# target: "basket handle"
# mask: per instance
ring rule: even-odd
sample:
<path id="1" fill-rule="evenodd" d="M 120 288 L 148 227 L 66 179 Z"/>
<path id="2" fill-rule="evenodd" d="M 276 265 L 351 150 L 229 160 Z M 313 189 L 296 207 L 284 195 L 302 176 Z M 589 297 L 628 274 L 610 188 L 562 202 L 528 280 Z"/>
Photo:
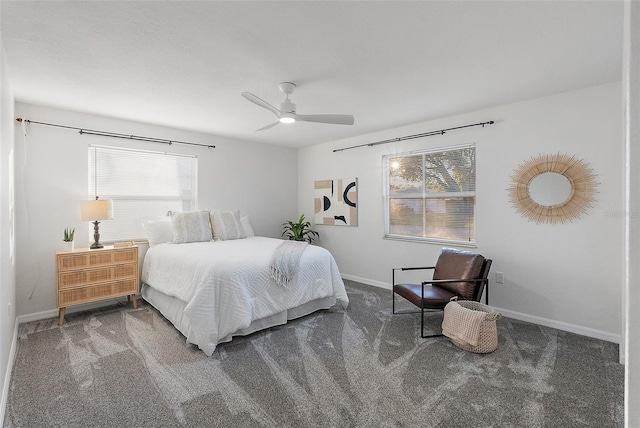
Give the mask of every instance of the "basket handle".
<path id="1" fill-rule="evenodd" d="M 488 321 L 494 321 L 499 319 L 502 317 L 501 313 L 497 312 L 493 312 L 491 313 L 487 313 L 485 317 L 485 320 Z"/>

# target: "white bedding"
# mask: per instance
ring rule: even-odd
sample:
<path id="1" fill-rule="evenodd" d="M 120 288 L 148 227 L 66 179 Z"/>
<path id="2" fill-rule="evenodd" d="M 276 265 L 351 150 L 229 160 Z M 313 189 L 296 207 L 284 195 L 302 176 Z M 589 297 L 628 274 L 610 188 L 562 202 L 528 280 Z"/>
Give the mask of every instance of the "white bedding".
<path id="1" fill-rule="evenodd" d="M 177 244 L 164 243 L 150 247 L 145 256 L 142 274 L 142 282 L 165 295 L 174 297 L 186 304 L 182 316 L 187 319 L 188 331 L 182 331 L 188 341 L 197 345 L 208 355 L 212 354 L 217 344 L 231 337 L 234 332 L 245 329 L 253 322 L 325 297 L 331 297 L 341 302 L 345 308 L 348 303 L 348 298 L 335 261 L 330 253 L 322 247 L 310 245 L 302 253 L 299 269 L 286 288 L 276 284 L 270 277 L 270 265 L 275 248 L 284 241 L 278 239 L 259 237 L 224 241 Z"/>

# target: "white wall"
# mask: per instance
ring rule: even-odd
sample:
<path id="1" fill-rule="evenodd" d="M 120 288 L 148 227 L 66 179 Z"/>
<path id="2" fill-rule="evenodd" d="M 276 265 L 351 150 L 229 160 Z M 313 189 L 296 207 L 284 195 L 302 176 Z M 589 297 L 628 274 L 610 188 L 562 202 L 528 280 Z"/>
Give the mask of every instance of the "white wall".
<path id="1" fill-rule="evenodd" d="M 14 102 L 9 85 L 4 50 L 0 40 L 0 386 L 2 390 L 0 402 L 0 425 L 3 420 L 15 345 L 16 317 L 15 290 L 16 286 L 15 273 L 14 221 L 13 186 L 13 160 L 14 156 L 13 119 Z"/>
<path id="2" fill-rule="evenodd" d="M 640 304 L 640 215 L 640 145 L 640 3 L 628 0 L 625 4 L 625 15 L 623 84 L 625 109 L 626 169 L 627 174 L 626 189 L 627 213 L 636 215 L 627 215 L 626 246 L 626 269 L 624 302 L 625 310 L 624 326 L 625 330 L 625 346 L 621 347 L 624 354 L 625 372 L 625 427 L 640 427 L 640 408 L 637 404 L 640 400 L 640 313 L 637 309 Z"/>
<path id="3" fill-rule="evenodd" d="M 623 263 L 623 152 L 621 98 L 621 83 L 604 85 L 508 105 L 307 148 L 299 151 L 299 211 L 313 219 L 313 184 L 315 180 L 358 176 L 359 227 L 315 226 L 321 236 L 321 243 L 333 253 L 344 276 L 374 285 L 390 287 L 392 267 L 429 265 L 435 262 L 442 245 L 389 240 L 383 239 L 382 155 L 476 142 L 477 170 L 477 251 L 494 260 L 491 279 L 490 304 L 501 309 L 507 315 L 601 338 L 619 343 L 621 335 L 621 298 Z M 553 226 L 531 223 L 515 212 L 510 203 L 507 192 L 514 168 L 536 155 L 559 152 L 573 154 L 589 163 L 597 174 L 598 192 L 594 206 L 582 217 L 572 223 Z M 494 119 L 496 124 L 482 128 L 469 128 L 437 136 L 333 153 L 334 149 Z M 504 272 L 505 284 L 495 284 L 496 271 Z"/>
<path id="4" fill-rule="evenodd" d="M 267 236 L 280 237 L 282 222 L 297 215 L 297 152 L 292 149 L 223 138 L 209 135 L 20 103 L 16 103 L 15 115 L 29 120 L 107 131 L 215 145 L 216 149 L 211 149 L 182 145 L 169 145 L 86 135 L 81 135 L 76 131 L 34 124 L 29 125 L 29 135 L 25 138 L 20 127 L 16 127 L 16 196 L 17 286 L 16 295 L 18 315 L 49 314 L 56 309 L 55 252 L 60 246 L 64 227 L 76 226 L 76 246 L 87 246 L 90 242 L 90 224 L 81 222 L 79 215 L 80 201 L 88 197 L 88 144 L 96 144 L 198 155 L 198 173 L 199 209 L 238 209 L 249 215 L 256 234 Z"/>

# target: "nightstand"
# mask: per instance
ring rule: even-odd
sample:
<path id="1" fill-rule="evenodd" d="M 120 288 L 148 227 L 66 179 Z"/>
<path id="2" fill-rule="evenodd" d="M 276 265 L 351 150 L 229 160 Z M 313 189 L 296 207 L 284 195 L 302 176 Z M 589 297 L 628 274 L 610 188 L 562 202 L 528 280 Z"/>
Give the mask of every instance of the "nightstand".
<path id="1" fill-rule="evenodd" d="M 57 279 L 57 305 L 59 309 L 59 325 L 63 324 L 66 307 L 74 305 L 97 301 L 127 295 L 132 302 L 135 310 L 137 306 L 136 294 L 139 290 L 138 247 L 134 246 L 119 248 L 111 246 L 106 246 L 101 249 L 95 249 L 83 248 L 72 251 L 56 251 Z"/>

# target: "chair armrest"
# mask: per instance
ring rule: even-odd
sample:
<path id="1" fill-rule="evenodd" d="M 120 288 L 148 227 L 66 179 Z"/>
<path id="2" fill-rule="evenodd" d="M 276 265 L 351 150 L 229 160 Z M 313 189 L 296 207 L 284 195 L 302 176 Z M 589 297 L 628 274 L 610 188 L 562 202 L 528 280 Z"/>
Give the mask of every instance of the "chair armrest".
<path id="1" fill-rule="evenodd" d="M 393 270 L 399 270 L 403 271 L 414 270 L 420 270 L 431 269 L 435 269 L 435 266 L 430 266 L 428 267 L 409 267 L 393 268 Z"/>
<path id="2" fill-rule="evenodd" d="M 488 281 L 488 279 L 482 278 L 478 278 L 476 279 L 450 279 L 436 280 L 424 281 L 423 280 L 422 285 L 429 284 L 438 284 L 446 283 L 467 282 L 481 282 Z"/>

